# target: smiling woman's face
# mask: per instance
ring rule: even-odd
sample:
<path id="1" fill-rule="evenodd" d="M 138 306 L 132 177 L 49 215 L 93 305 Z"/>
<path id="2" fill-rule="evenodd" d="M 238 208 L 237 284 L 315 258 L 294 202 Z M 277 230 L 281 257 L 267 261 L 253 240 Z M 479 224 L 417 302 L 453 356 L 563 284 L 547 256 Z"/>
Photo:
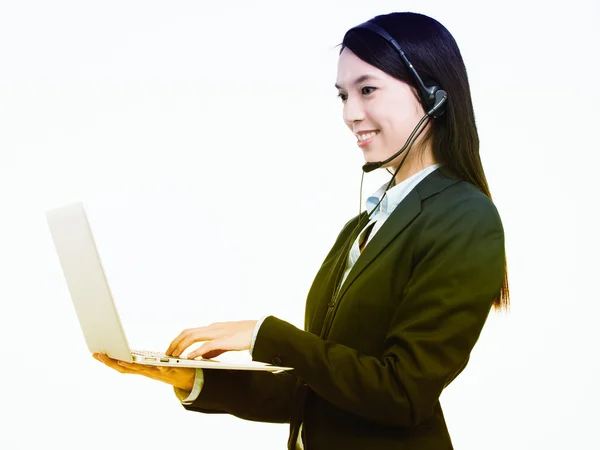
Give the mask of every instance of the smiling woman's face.
<path id="1" fill-rule="evenodd" d="M 373 162 L 385 160 L 401 149 L 417 124 L 425 113 L 422 106 L 413 93 L 409 85 L 364 62 L 346 47 L 339 56 L 336 85 L 343 103 L 343 120 L 357 138 L 357 143 L 362 150 L 366 162 Z M 383 167 L 396 167 L 405 156 L 404 152 Z M 413 147 L 405 164 L 413 158 L 416 144 Z M 425 132 L 424 130 L 417 142 L 421 140 Z M 362 141 L 366 134 L 367 139 Z"/>

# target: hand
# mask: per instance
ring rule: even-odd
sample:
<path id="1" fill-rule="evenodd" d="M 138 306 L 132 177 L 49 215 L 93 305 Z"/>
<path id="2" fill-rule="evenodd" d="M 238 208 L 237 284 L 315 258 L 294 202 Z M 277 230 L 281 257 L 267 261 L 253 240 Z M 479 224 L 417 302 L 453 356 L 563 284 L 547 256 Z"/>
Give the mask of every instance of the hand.
<path id="1" fill-rule="evenodd" d="M 189 353 L 187 357 L 192 359 L 201 356 L 205 358 L 213 358 L 227 351 L 236 350 L 246 350 L 250 349 L 253 332 L 258 320 L 247 320 L 245 321 L 223 322 L 214 323 L 208 326 L 184 330 L 170 345 L 165 354 L 175 356 L 180 356 L 184 350 L 194 343 L 204 341 L 208 341 L 194 351 Z"/>
<path id="2" fill-rule="evenodd" d="M 195 369 L 189 368 L 158 366 L 152 366 L 126 362 L 113 359 L 104 354 L 94 353 L 93 357 L 99 361 L 123 374 L 137 374 L 169 384 L 189 392 L 191 392 L 193 388 L 195 377 Z"/>

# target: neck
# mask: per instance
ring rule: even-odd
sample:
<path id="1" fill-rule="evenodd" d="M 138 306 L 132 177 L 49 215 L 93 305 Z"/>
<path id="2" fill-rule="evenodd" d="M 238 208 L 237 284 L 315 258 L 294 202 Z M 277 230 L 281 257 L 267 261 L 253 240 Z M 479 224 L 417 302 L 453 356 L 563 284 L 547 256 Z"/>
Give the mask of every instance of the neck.
<path id="1" fill-rule="evenodd" d="M 394 185 L 397 185 L 408 178 L 426 168 L 436 163 L 430 150 L 419 154 L 409 154 L 404 163 L 396 175 Z M 398 168 L 396 166 L 391 169 L 394 171 Z"/>

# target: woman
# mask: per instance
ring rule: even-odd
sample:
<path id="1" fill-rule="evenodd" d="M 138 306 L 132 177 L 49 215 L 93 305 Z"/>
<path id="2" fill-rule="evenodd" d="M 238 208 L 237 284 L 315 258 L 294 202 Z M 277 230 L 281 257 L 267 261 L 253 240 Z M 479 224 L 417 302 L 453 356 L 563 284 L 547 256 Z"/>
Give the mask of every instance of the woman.
<path id="1" fill-rule="evenodd" d="M 173 385 L 184 407 L 190 411 L 231 414 L 249 420 L 290 424 L 289 449 L 453 449 L 439 400 L 442 390 L 464 369 L 492 306 L 499 309 L 508 307 L 509 298 L 502 223 L 490 195 L 479 155 L 479 144 L 466 71 L 459 49 L 451 34 L 436 20 L 416 13 L 394 13 L 378 16 L 346 32 L 339 57 L 336 86 L 343 105 L 343 120 L 355 135 L 366 160 L 365 172 L 378 166 L 394 170 L 392 179 L 367 200 L 367 212 L 361 213 L 344 226 L 316 276 L 307 298 L 304 331 L 273 316 L 249 321 L 219 323 L 182 332 L 171 344 L 166 353 L 178 356 L 194 342 L 207 341 L 187 357 L 214 357 L 225 351 L 250 349 L 253 360 L 295 368 L 280 374 L 259 372 L 155 368 L 117 362 L 99 354 L 94 356 L 120 372 L 141 374 Z"/>

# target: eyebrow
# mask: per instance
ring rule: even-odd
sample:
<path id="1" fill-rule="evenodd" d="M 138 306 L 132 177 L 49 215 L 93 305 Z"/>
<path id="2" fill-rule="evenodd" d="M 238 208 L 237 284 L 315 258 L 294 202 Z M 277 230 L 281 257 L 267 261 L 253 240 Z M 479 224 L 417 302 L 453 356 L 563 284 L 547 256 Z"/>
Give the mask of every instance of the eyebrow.
<path id="1" fill-rule="evenodd" d="M 373 80 L 377 79 L 377 78 L 371 75 L 367 74 L 363 75 L 362 75 L 355 80 L 352 84 L 352 85 L 356 85 L 365 81 L 369 80 Z M 335 86 L 337 89 L 341 89 L 343 88 L 336 83 Z"/>

